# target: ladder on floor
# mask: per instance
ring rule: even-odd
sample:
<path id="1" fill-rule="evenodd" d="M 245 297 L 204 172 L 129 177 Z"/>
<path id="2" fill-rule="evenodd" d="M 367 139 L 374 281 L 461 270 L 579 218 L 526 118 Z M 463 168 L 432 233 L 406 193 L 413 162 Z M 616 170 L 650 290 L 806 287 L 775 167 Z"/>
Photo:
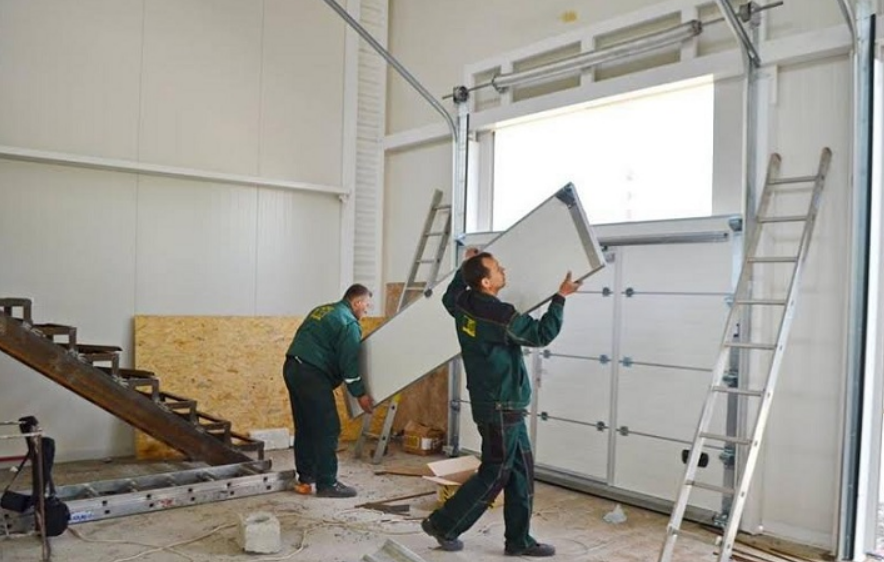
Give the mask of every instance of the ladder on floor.
<path id="1" fill-rule="evenodd" d="M 451 232 L 451 205 L 441 203 L 443 192 L 435 189 L 431 203 L 410 269 L 406 282 L 403 286 L 396 310 L 400 311 L 412 300 L 411 296 L 431 288 L 436 281 L 440 267 Z M 354 447 L 354 457 L 361 458 L 365 444 L 368 439 L 377 439 L 377 444 L 372 459 L 373 464 L 380 464 L 388 445 L 394 419 L 402 396 L 398 393 L 391 398 L 380 434 L 374 435 L 370 431 L 374 416 L 365 416 L 361 432 Z M 420 270 L 426 266 L 431 267 L 424 281 L 419 279 Z M 437 240 L 435 248 L 429 244 L 430 240 Z M 428 255 L 428 245 L 430 250 Z"/>
<path id="2" fill-rule="evenodd" d="M 780 157 L 777 153 L 771 156 L 755 224 L 752 228 L 719 353 L 712 374 L 712 379 L 694 438 L 684 475 L 667 529 L 667 535 L 658 562 L 670 562 L 692 490 L 701 489 L 712 491 L 733 499 L 720 547 L 719 562 L 730 562 L 741 517 L 760 452 L 781 365 L 797 302 L 801 278 L 812 235 L 831 158 L 831 151 L 826 147 L 821 154 L 816 175 L 783 179 L 779 177 Z M 697 481 L 698 467 L 706 441 L 722 443 L 726 446 L 740 447 L 746 461 L 734 489 Z M 717 399 L 733 397 L 745 400 L 758 399 L 754 425 L 749 436 L 715 434 L 710 431 Z M 758 311 L 760 307 L 781 311 L 776 342 L 734 341 L 731 335 L 738 332 L 740 323 L 745 314 Z M 764 387 L 751 388 L 731 376 L 725 376 L 731 350 L 769 354 Z M 786 296 L 755 295 L 752 286 L 756 269 L 766 265 L 792 267 Z M 762 233 L 790 224 L 800 227 L 796 254 L 763 256 L 759 252 Z M 805 213 L 797 215 L 774 215 L 772 201 L 779 195 L 785 194 L 791 199 L 802 195 L 806 197 L 809 191 L 809 200 Z"/>

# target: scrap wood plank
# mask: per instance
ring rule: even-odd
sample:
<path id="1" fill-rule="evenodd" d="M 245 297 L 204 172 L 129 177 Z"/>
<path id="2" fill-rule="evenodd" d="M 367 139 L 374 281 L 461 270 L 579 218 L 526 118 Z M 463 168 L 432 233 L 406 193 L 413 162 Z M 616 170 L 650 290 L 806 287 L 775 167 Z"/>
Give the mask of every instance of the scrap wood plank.
<path id="1" fill-rule="evenodd" d="M 831 560 L 823 550 L 793 543 L 772 537 L 764 536 L 740 535 L 737 541 L 737 546 L 744 545 L 759 550 L 763 551 L 771 555 L 778 556 L 780 560 L 791 562 L 822 562 L 826 560 Z"/>
<path id="2" fill-rule="evenodd" d="M 389 475 L 412 476 L 418 477 L 427 476 L 432 476 L 433 474 L 431 470 L 425 464 L 418 466 L 402 466 L 404 465 L 386 467 L 373 473 L 376 475 Z"/>

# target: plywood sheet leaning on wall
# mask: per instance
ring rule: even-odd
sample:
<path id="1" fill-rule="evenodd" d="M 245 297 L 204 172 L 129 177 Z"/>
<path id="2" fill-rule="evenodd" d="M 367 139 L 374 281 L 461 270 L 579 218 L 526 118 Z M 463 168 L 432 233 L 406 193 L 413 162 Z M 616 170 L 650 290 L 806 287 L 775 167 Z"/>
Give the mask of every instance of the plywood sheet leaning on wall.
<path id="1" fill-rule="evenodd" d="M 162 390 L 197 400 L 199 410 L 231 421 L 233 431 L 246 434 L 255 429 L 282 428 L 293 429 L 289 400 L 282 374 L 285 353 L 301 321 L 300 317 L 216 317 L 136 316 L 135 321 L 135 368 L 153 371 L 160 380 Z M 181 455 L 140 432 L 136 432 L 136 455 L 140 458 L 173 458 Z M 350 420 L 343 397 L 344 388 L 339 388 L 335 394 L 342 423 L 342 439 L 355 440 L 361 428 L 361 420 Z M 368 334 L 383 322 L 381 318 L 365 318 L 362 323 L 364 334 Z"/>

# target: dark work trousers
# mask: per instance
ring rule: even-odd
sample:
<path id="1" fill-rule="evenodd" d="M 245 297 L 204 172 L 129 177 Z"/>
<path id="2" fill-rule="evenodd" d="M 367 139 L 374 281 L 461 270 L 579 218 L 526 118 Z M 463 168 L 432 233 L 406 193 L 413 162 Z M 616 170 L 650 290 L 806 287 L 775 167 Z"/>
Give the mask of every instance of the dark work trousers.
<path id="1" fill-rule="evenodd" d="M 482 457 L 479 469 L 442 507 L 430 515 L 432 526 L 448 540 L 456 538 L 471 527 L 487 509 L 502 489 L 504 493 L 505 548 L 518 551 L 534 546 L 536 542 L 529 534 L 530 520 L 533 506 L 534 472 L 533 459 L 523 411 L 496 411 L 492 422 L 477 424 L 482 440 Z"/>
<path id="2" fill-rule="evenodd" d="M 284 366 L 284 377 L 289 394 L 295 428 L 294 453 L 296 469 L 300 483 L 315 483 L 317 489 L 325 489 L 333 486 L 337 478 L 337 458 L 336 454 L 341 428 L 331 382 L 326 374 L 314 367 L 295 358 L 287 356 Z"/>

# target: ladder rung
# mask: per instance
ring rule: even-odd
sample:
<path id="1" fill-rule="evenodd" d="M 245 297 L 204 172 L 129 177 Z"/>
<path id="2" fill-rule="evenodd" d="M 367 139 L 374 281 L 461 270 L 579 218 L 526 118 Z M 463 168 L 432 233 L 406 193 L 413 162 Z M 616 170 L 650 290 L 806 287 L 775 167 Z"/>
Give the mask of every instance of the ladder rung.
<path id="1" fill-rule="evenodd" d="M 735 436 L 730 436 L 708 433 L 704 432 L 699 434 L 701 438 L 716 440 L 723 442 L 739 444 L 746 445 L 752 445 L 752 440 L 748 438 L 739 437 Z"/>
<path id="2" fill-rule="evenodd" d="M 709 484 L 697 481 L 690 480 L 685 483 L 691 486 L 697 488 L 708 490 L 721 493 L 727 495 L 734 496 L 736 492 L 733 488 L 726 487 Z"/>
<path id="3" fill-rule="evenodd" d="M 710 389 L 713 391 L 736 395 L 752 396 L 757 397 L 761 397 L 764 395 L 764 391 L 747 389 L 742 389 L 733 387 L 723 386 L 714 386 Z"/>
<path id="4" fill-rule="evenodd" d="M 421 259 L 423 260 L 419 260 L 415 263 L 420 264 L 429 264 L 436 263 L 437 260 L 431 259 Z"/>
<path id="5" fill-rule="evenodd" d="M 759 305 L 780 306 L 784 306 L 787 304 L 787 300 L 773 299 L 740 299 L 735 301 L 735 304 L 740 305 Z"/>
<path id="6" fill-rule="evenodd" d="M 776 344 L 767 344 L 747 342 L 729 342 L 725 344 L 725 346 L 733 348 L 749 349 L 772 350 L 776 349 Z"/>
<path id="7" fill-rule="evenodd" d="M 819 176 L 801 176 L 803 177 L 782 178 L 774 179 L 769 182 L 769 185 L 783 185 L 788 184 L 811 183 L 816 182 Z"/>
<path id="8" fill-rule="evenodd" d="M 433 232 L 428 232 L 423 235 L 426 237 L 440 236 L 444 234 L 444 232 L 440 231 L 431 231 Z"/>
<path id="9" fill-rule="evenodd" d="M 451 205 L 449 204 L 442 204 L 434 207 L 435 210 L 449 210 L 451 209 Z"/>
<path id="10" fill-rule="evenodd" d="M 805 222 L 809 218 L 805 215 L 794 215 L 790 216 L 780 216 L 758 217 L 756 219 L 758 223 L 772 223 L 795 222 Z"/>
<path id="11" fill-rule="evenodd" d="M 753 257 L 747 258 L 747 263 L 793 263 L 797 261 L 797 256 L 775 256 L 773 257 Z"/>

